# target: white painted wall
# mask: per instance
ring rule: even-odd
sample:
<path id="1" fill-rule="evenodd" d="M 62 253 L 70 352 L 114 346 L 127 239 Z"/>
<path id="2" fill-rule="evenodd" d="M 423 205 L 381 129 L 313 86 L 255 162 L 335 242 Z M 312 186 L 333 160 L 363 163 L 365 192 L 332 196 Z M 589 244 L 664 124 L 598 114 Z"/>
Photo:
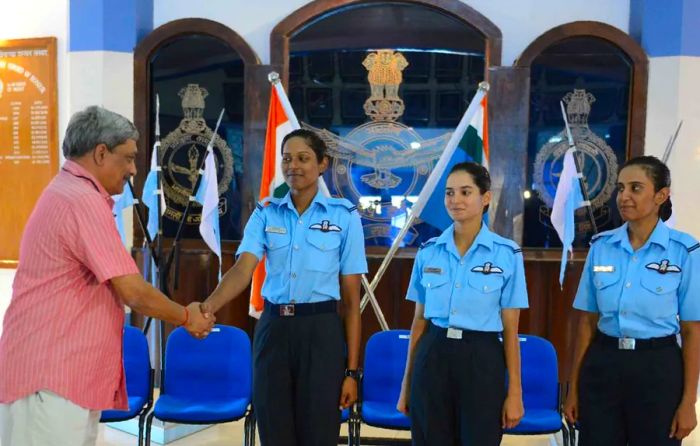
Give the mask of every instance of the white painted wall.
<path id="1" fill-rule="evenodd" d="M 11 299 L 12 291 L 12 283 L 14 279 L 15 270 L 11 269 L 0 269 L 0 336 L 2 333 L 2 319 Z"/>
<path id="2" fill-rule="evenodd" d="M 683 124 L 668 162 L 672 175 L 672 199 L 676 221 L 676 228 L 690 233 L 700 239 L 700 209 L 697 205 L 697 194 L 700 189 L 700 121 L 700 89 L 697 85 L 697 80 L 700 75 L 700 57 L 657 57 L 650 60 L 645 153 L 661 157 L 668 141 L 682 118 Z"/>
<path id="3" fill-rule="evenodd" d="M 60 146 L 69 117 L 68 87 L 70 77 L 68 60 L 69 0 L 29 0 L 25 1 L 10 1 L 2 2 L 0 9 L 0 40 L 45 37 L 57 37 L 57 65 L 59 146 L 57 150 L 61 161 Z M 13 269 L 0 269 L 0 320 L 3 315 L 11 297 L 11 287 L 15 272 Z M 0 323 L 0 333 L 2 328 Z"/>
<path id="4" fill-rule="evenodd" d="M 503 35 L 503 65 L 511 65 L 530 42 L 551 28 L 566 23 L 579 20 L 592 20 L 607 23 L 627 33 L 629 22 L 629 1 L 619 0 L 575 0 L 464 0 L 464 2 L 484 15 L 500 28 Z M 154 28 L 173 20 L 190 17 L 205 18 L 219 22 L 234 30 L 246 40 L 265 64 L 269 63 L 269 35 L 275 25 L 284 18 L 308 2 L 301 0 L 265 0 L 254 2 L 246 0 L 208 0 L 204 2 L 193 2 L 189 0 L 154 0 Z"/>
<path id="5" fill-rule="evenodd" d="M 0 8 L 0 40 L 45 37 L 57 37 L 58 101 L 59 117 L 58 121 L 59 139 L 59 155 L 60 153 L 60 146 L 69 117 L 69 100 L 68 89 L 70 74 L 68 59 L 69 9 L 69 0 L 26 0 L 22 1 L 2 1 Z"/>

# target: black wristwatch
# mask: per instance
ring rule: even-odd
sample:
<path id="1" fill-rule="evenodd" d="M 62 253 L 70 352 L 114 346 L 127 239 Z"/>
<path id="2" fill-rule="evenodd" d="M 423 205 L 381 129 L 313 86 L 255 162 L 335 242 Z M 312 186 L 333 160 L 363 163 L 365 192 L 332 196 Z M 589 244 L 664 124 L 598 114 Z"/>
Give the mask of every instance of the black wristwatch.
<path id="1" fill-rule="evenodd" d="M 360 371 L 357 369 L 346 369 L 344 373 L 344 376 L 353 378 L 355 381 L 359 382 L 360 376 Z"/>

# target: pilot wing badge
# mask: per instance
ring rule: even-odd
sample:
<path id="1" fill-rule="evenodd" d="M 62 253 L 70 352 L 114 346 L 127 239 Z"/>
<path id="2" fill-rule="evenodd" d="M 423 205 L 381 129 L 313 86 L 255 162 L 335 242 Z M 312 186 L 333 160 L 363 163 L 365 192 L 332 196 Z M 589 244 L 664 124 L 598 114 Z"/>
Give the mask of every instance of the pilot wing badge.
<path id="1" fill-rule="evenodd" d="M 646 265 L 646 269 L 654 270 L 661 274 L 672 273 L 680 273 L 681 269 L 679 266 L 671 264 L 668 259 L 664 259 L 659 263 L 655 263 L 653 262 Z"/>
<path id="2" fill-rule="evenodd" d="M 502 268 L 498 267 L 489 262 L 487 262 L 482 266 L 477 266 L 471 269 L 472 272 L 477 272 L 481 273 L 485 275 L 494 274 L 502 274 L 503 272 Z"/>
<path id="3" fill-rule="evenodd" d="M 341 232 L 341 228 L 337 225 L 333 224 L 328 220 L 323 220 L 319 223 L 315 223 L 313 224 L 309 227 L 310 229 L 319 230 L 323 232 Z"/>

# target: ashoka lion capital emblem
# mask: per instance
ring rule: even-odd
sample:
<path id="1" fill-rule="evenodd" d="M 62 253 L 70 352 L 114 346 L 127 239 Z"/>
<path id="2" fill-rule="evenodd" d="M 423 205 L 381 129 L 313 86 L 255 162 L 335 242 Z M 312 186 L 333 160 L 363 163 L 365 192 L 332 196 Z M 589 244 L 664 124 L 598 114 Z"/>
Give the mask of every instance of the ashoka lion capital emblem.
<path id="1" fill-rule="evenodd" d="M 165 216 L 176 221 L 180 219 L 183 211 L 189 200 L 190 195 L 194 195 L 193 189 L 197 180 L 199 166 L 206 152 L 206 148 L 214 132 L 208 127 L 204 118 L 205 100 L 208 95 L 208 91 L 197 84 L 189 84 L 180 90 L 179 94 L 184 116 L 179 126 L 164 138 L 161 145 L 162 149 L 161 155 L 163 170 L 163 186 L 168 205 Z M 220 196 L 228 190 L 233 174 L 233 158 L 232 153 L 225 140 L 216 134 L 213 147 L 217 166 L 218 192 Z M 201 213 L 189 215 L 187 224 L 198 224 L 201 218 Z M 220 215 L 226 212 L 226 201 L 221 197 L 219 205 L 219 211 Z M 202 209 L 198 203 L 193 203 L 197 209 Z"/>

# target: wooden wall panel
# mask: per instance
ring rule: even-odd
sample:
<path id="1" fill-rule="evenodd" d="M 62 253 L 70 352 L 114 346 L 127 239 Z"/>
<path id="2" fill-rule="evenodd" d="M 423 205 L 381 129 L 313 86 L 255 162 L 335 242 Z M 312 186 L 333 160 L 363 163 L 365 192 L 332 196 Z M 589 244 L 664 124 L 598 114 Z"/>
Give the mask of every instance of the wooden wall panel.
<path id="1" fill-rule="evenodd" d="M 26 224 L 40 195 L 58 171 L 59 157 L 57 91 L 57 58 L 56 49 L 57 41 L 55 37 L 29 39 L 0 40 L 0 177 L 2 181 L 0 188 L 0 267 L 16 268 L 18 264 L 21 238 Z"/>
<path id="2" fill-rule="evenodd" d="M 525 268 L 530 304 L 530 309 L 522 311 L 520 321 L 520 333 L 543 336 L 553 342 L 558 354 L 560 379 L 563 383 L 567 380 L 574 343 L 576 315 L 572 305 L 586 253 L 582 251 L 575 252 L 574 261 L 569 263 L 563 289 L 559 289 L 559 250 L 525 250 Z M 172 298 L 182 304 L 203 300 L 216 287 L 217 260 L 200 241 L 187 240 L 182 245 L 180 257 L 180 280 Z M 414 303 L 404 300 L 413 265 L 413 252 L 400 254 L 390 265 L 375 293 L 390 329 L 410 329 L 414 311 Z M 256 320 L 248 316 L 248 288 L 239 297 L 221 309 L 216 315 L 218 323 L 236 326 L 246 331 L 252 336 Z M 381 329 L 371 306 L 369 304 L 362 315 L 362 352 L 369 337 Z M 227 271 L 233 264 L 236 244 L 225 242 L 223 249 L 223 272 Z M 373 254 L 368 259 L 370 280 L 376 272 L 382 260 L 381 256 Z M 143 250 L 134 248 L 133 253 L 139 265 L 143 264 Z M 136 325 L 141 325 L 143 318 L 135 314 L 132 318 Z M 166 334 L 172 330 L 172 326 L 166 326 Z M 165 251 L 167 256 L 170 246 Z"/>
<path id="3" fill-rule="evenodd" d="M 499 234 L 515 240 L 520 243 L 522 232 L 524 205 L 522 191 L 526 189 L 527 144 L 528 128 L 529 96 L 529 70 L 515 67 L 496 67 L 489 69 L 490 90 L 488 98 L 489 128 L 490 172 L 492 180 L 492 202 L 489 214 L 492 229 Z"/>

